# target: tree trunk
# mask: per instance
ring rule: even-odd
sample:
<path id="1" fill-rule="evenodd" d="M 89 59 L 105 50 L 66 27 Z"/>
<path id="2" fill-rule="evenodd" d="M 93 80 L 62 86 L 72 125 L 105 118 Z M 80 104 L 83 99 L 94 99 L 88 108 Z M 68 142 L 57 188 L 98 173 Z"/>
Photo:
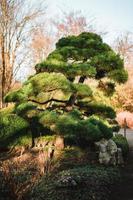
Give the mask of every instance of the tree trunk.
<path id="1" fill-rule="evenodd" d="M 79 83 L 84 83 L 84 82 L 86 78 L 86 76 L 81 76 L 79 79 Z"/>
<path id="2" fill-rule="evenodd" d="M 1 108 L 5 107 L 4 99 L 6 87 L 6 70 L 5 57 L 5 53 L 4 40 L 4 36 L 2 36 L 1 41 L 1 53 L 2 65 L 1 80 Z"/>
<path id="3" fill-rule="evenodd" d="M 73 107 L 74 104 L 77 98 L 77 94 L 75 93 L 71 95 L 68 102 L 67 103 L 67 107 Z"/>
<path id="4" fill-rule="evenodd" d="M 0 110 L 2 108 L 2 69 L 0 70 Z M 2 67 L 1 67 L 2 68 Z"/>
<path id="5" fill-rule="evenodd" d="M 5 40 L 4 36 L 1 36 L 1 67 L 0 82 L 1 86 L 0 87 L 0 108 L 8 107 L 6 106 L 9 105 L 4 102 L 4 97 L 10 89 L 11 85 L 12 79 L 13 66 L 11 65 L 10 64 L 10 56 L 5 51 Z"/>
<path id="6" fill-rule="evenodd" d="M 77 94 L 75 93 L 71 95 L 67 104 L 67 107 L 73 107 L 73 105 L 74 105 L 77 98 Z M 84 83 L 84 82 L 86 78 L 86 76 L 81 76 L 79 79 L 78 83 Z"/>

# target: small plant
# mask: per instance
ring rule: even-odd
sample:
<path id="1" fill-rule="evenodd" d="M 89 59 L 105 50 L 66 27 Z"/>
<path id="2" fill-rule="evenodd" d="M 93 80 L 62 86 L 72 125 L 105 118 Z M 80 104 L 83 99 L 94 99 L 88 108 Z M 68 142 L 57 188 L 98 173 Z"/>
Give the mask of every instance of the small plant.
<path id="1" fill-rule="evenodd" d="M 60 200 L 64 199 L 75 200 L 93 200 L 91 199 L 100 200 L 107 199 L 109 196 L 111 187 L 115 182 L 119 180 L 119 172 L 117 169 L 111 168 L 85 166 L 83 167 L 75 168 L 62 171 L 58 173 L 54 174 L 50 175 L 52 176 L 43 177 L 39 184 L 34 187 L 29 194 L 28 198 L 34 200 L 38 199 L 39 200 L 43 199 L 48 200 Z"/>
<path id="2" fill-rule="evenodd" d="M 125 156 L 126 158 L 129 151 L 129 146 L 127 140 L 123 135 L 119 134 L 117 136 L 116 134 L 113 138 L 114 142 L 118 145 L 116 146 L 120 147 L 122 150 L 124 158 Z"/>

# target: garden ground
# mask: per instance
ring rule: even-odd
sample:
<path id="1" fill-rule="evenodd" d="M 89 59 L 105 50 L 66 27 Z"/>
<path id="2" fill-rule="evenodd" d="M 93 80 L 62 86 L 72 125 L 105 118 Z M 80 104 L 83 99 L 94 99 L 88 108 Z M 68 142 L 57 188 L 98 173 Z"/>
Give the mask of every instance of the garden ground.
<path id="1" fill-rule="evenodd" d="M 110 199 L 111 200 L 133 200 L 133 187 L 132 189 L 133 183 L 133 151 L 133 130 L 129 129 L 127 131 L 127 139 L 129 143 L 130 147 L 130 152 L 124 167 L 121 170 L 121 180 L 120 184 L 118 184 L 114 185 L 113 191 L 111 196 Z M 9 198 L 9 193 L 7 196 L 8 189 L 9 188 L 5 188 L 7 189 L 3 195 L 3 200 L 9 199 L 11 200 L 10 196 Z M 120 132 L 122 134 L 124 133 L 123 129 L 121 129 Z M 22 157 L 24 157 L 23 155 Z M 6 157 L 5 159 L 7 159 Z M 31 160 L 33 160 L 32 158 Z M 24 162 L 25 164 L 25 161 Z M 38 187 L 37 188 L 38 190 Z"/>
<path id="2" fill-rule="evenodd" d="M 130 151 L 127 161 L 126 165 L 121 170 L 121 177 L 122 179 L 119 185 L 115 185 L 110 200 L 133 200 L 133 130 L 129 129 L 127 129 L 127 133 L 126 136 L 129 144 L 130 150 Z M 121 135 L 122 133 L 123 135 L 124 131 L 122 128 L 120 131 Z"/>

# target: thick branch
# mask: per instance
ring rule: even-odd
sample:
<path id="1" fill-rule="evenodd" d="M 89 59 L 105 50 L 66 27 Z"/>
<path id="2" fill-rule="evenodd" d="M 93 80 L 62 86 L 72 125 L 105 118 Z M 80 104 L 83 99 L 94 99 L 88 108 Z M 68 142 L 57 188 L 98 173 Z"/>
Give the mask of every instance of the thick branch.
<path id="1" fill-rule="evenodd" d="M 87 77 L 85 76 L 81 76 L 79 80 L 79 83 L 84 83 L 84 82 Z"/>
<path id="2" fill-rule="evenodd" d="M 41 104 L 39 105 L 44 105 L 50 102 L 55 101 L 53 102 L 63 103 L 67 103 L 69 101 L 65 100 L 52 99 L 54 98 L 50 99 L 44 102 L 40 102 L 36 100 L 32 99 L 28 99 L 28 101 L 30 101 L 34 103 Z"/>
<path id="3" fill-rule="evenodd" d="M 73 94 L 70 96 L 68 103 L 67 101 L 67 106 L 71 106 L 71 107 L 75 104 L 77 97 L 77 93 Z M 84 83 L 84 82 L 86 78 L 86 76 L 81 76 L 79 79 L 78 83 Z"/>

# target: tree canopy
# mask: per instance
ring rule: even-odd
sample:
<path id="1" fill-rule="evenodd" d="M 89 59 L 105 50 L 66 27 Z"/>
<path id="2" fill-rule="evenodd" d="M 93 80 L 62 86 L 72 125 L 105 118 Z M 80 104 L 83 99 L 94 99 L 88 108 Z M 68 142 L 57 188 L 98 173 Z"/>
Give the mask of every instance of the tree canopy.
<path id="1" fill-rule="evenodd" d="M 115 118 L 115 113 L 113 108 L 98 102 L 94 101 L 93 94 L 93 90 L 89 85 L 85 83 L 85 79 L 92 78 L 98 81 L 97 88 L 105 91 L 109 95 L 115 90 L 115 83 L 124 83 L 128 77 L 126 70 L 125 72 L 123 61 L 118 54 L 113 51 L 110 46 L 103 42 L 102 38 L 97 34 L 88 32 L 84 32 L 77 36 L 70 36 L 61 39 L 57 42 L 55 50 L 48 56 L 46 60 L 40 63 L 35 66 L 36 74 L 32 76 L 24 83 L 22 88 L 6 95 L 5 100 L 7 102 L 16 102 L 15 113 L 23 115 L 30 119 L 37 118 L 37 123 L 50 130 L 51 134 L 59 134 L 64 136 L 67 140 L 79 145 L 96 141 L 103 137 L 108 138 L 112 137 L 112 133 L 113 129 L 106 119 Z M 29 114 L 29 109 L 32 112 Z M 43 130 L 44 134 L 45 130 Z"/>
<path id="2" fill-rule="evenodd" d="M 60 72 L 62 73 L 70 79 L 70 78 L 74 78 L 77 76 L 85 76 L 85 78 L 90 77 L 94 78 L 99 79 L 106 77 L 119 83 L 124 83 L 127 78 L 127 74 L 124 69 L 124 66 L 123 61 L 118 54 L 115 53 L 110 47 L 110 46 L 103 42 L 101 37 L 98 35 L 94 33 L 89 33 L 83 32 L 85 33 L 82 33 L 78 36 L 69 36 L 65 38 L 60 39 L 56 45 L 56 50 L 51 53 L 45 61 L 36 65 L 36 71 L 39 72 Z M 122 76 L 121 80 L 120 76 Z"/>

